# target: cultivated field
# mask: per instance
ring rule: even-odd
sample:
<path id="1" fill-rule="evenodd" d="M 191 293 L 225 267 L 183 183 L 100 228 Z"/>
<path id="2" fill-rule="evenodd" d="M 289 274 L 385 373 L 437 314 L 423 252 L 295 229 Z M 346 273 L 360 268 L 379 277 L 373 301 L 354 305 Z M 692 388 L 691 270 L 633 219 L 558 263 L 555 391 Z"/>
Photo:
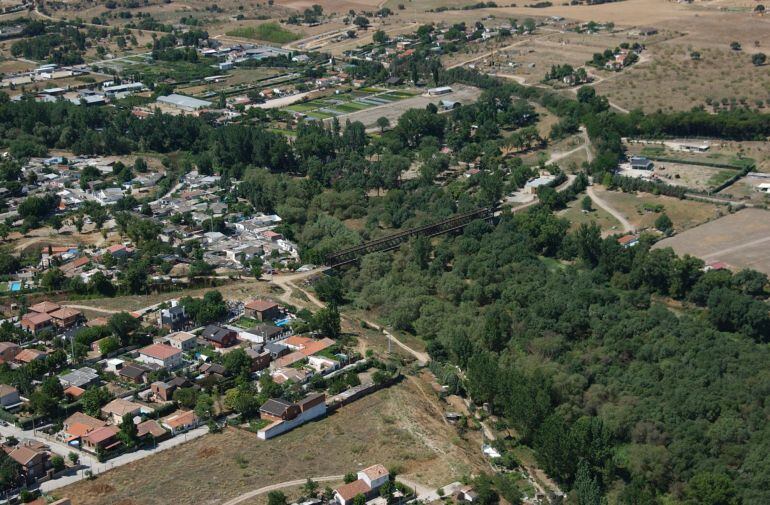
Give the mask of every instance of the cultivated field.
<path id="1" fill-rule="evenodd" d="M 233 429 L 218 435 L 209 435 L 100 475 L 95 481 L 84 481 L 60 490 L 58 494 L 71 497 L 74 505 L 164 505 L 170 503 L 210 505 L 220 504 L 245 492 L 270 484 L 308 477 L 343 474 L 376 463 L 396 468 L 400 473 L 426 485 L 437 486 L 452 482 L 462 475 L 477 471 L 485 466 L 476 440 L 468 441 L 459 438 L 454 428 L 443 421 L 441 407 L 428 384 L 421 379 L 409 377 L 400 384 L 357 401 L 325 419 L 305 425 L 272 441 L 259 441 L 255 434 Z"/>
<path id="2" fill-rule="evenodd" d="M 725 210 L 716 204 L 687 200 L 682 200 L 667 196 L 642 193 L 634 194 L 608 190 L 597 187 L 595 189 L 597 195 L 618 211 L 638 230 L 653 228 L 655 221 L 662 211 L 670 217 L 677 232 L 689 229 L 710 220 L 720 217 Z M 660 213 L 653 210 L 660 209 Z"/>
<path id="3" fill-rule="evenodd" d="M 688 254 L 699 257 L 707 263 L 721 261 L 736 269 L 750 268 L 770 274 L 770 256 L 767 251 L 770 246 L 770 212 L 759 209 L 746 209 L 702 225 L 657 243 L 655 247 L 672 247 L 679 255 Z"/>

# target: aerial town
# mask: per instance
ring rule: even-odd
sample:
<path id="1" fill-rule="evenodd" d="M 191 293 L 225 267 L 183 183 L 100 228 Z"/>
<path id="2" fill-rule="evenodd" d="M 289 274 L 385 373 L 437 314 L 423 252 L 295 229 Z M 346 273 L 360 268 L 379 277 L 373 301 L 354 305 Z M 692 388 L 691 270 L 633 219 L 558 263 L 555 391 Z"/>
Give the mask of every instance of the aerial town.
<path id="1" fill-rule="evenodd" d="M 770 62 L 770 22 L 759 0 L 580 0 L 510 4 L 456 0 L 279 0 L 209 3 L 198 0 L 3 0 L 0 14 L 0 503 L 47 505 L 451 505 L 762 505 L 770 503 L 770 281 Z"/>

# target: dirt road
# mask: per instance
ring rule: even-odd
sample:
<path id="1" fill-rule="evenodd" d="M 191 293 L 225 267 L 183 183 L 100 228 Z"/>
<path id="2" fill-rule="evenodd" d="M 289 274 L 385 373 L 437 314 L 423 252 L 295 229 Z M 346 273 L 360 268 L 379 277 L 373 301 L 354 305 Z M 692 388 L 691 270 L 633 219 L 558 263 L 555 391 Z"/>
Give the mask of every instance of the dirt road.
<path id="1" fill-rule="evenodd" d="M 306 483 L 308 479 L 298 479 L 296 480 L 288 481 L 267 486 L 245 493 L 235 498 L 223 503 L 222 505 L 236 505 L 257 496 L 274 491 L 290 487 L 300 486 Z M 332 475 L 334 476 L 315 477 L 311 477 L 312 480 L 317 483 L 322 482 L 327 482 L 342 481 L 345 477 L 342 475 Z"/>
<path id="2" fill-rule="evenodd" d="M 624 232 L 628 233 L 632 233 L 636 230 L 625 217 L 625 216 L 612 207 L 595 193 L 593 186 L 588 186 L 586 190 L 588 195 L 596 205 L 610 214 L 621 223 Z"/>

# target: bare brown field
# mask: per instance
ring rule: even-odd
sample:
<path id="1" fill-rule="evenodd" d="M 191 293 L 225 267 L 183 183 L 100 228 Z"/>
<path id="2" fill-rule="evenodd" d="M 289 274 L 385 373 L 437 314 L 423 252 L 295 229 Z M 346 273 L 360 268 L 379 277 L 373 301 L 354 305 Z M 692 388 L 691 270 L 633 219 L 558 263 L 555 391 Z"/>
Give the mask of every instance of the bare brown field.
<path id="1" fill-rule="evenodd" d="M 680 232 L 692 228 L 710 220 L 720 217 L 725 210 L 716 204 L 686 200 L 660 195 L 654 195 L 646 193 L 625 193 L 618 191 L 610 191 L 596 186 L 595 190 L 597 195 L 622 214 L 638 230 L 654 228 L 654 222 L 660 214 L 658 213 L 644 210 L 644 204 L 663 206 L 663 210 L 672 220 L 675 231 Z"/>
<path id="2" fill-rule="evenodd" d="M 356 11 L 370 11 L 379 9 L 386 2 L 382 0 L 276 0 L 275 3 L 284 7 L 300 11 L 310 8 L 315 4 L 321 5 L 325 12 L 331 12 L 346 13 L 352 9 Z"/>
<path id="3" fill-rule="evenodd" d="M 510 17 L 522 19 L 526 17 L 540 18 L 558 16 L 577 21 L 613 22 L 620 26 L 646 25 L 658 23 L 671 19 L 689 19 L 696 13 L 700 16 L 707 16 L 717 14 L 716 8 L 707 8 L 658 0 L 629 0 L 621 2 L 598 5 L 577 5 L 571 6 L 565 3 L 558 3 L 546 8 L 516 7 L 502 7 L 469 11 L 449 11 L 441 13 L 430 13 L 425 11 L 444 5 L 464 6 L 470 2 L 464 1 L 427 0 L 418 2 L 407 2 L 400 0 L 389 0 L 384 4 L 396 12 L 397 5 L 403 3 L 406 8 L 401 15 L 411 15 L 420 18 L 433 16 L 434 20 L 468 12 L 475 13 L 477 18 L 492 16 L 505 19 Z"/>
<path id="4" fill-rule="evenodd" d="M 719 261 L 726 263 L 735 269 L 750 268 L 770 274 L 770 256 L 767 249 L 770 244 L 770 212 L 760 209 L 745 209 L 738 212 L 702 225 L 657 243 L 656 248 L 671 247 L 679 254 L 688 254 L 699 257 L 708 263 Z"/>
<path id="5" fill-rule="evenodd" d="M 627 109 L 640 108 L 645 111 L 668 110 L 687 110 L 695 106 L 703 105 L 710 109 L 709 102 L 716 102 L 722 105 L 738 104 L 758 108 L 765 108 L 770 96 L 770 73 L 765 66 L 756 67 L 751 61 L 752 53 L 768 49 L 761 45 L 767 41 L 768 30 L 766 21 L 744 13 L 720 13 L 719 18 L 712 15 L 700 15 L 687 19 L 666 22 L 660 25 L 679 32 L 682 36 L 648 46 L 647 53 L 650 61 L 640 63 L 613 77 L 595 84 L 597 91 Z M 743 51 L 732 51 L 729 46 L 732 41 L 740 41 Z M 700 61 L 692 61 L 691 52 L 700 52 Z M 650 83 L 665 83 L 665 87 L 649 85 Z M 734 30 L 734 26 L 741 26 L 741 30 Z"/>
<path id="6" fill-rule="evenodd" d="M 124 505 L 197 504 L 219 504 L 243 493 L 267 485 L 306 477 L 342 474 L 376 463 L 398 468 L 400 473 L 428 486 L 443 485 L 485 466 L 473 432 L 469 440 L 459 439 L 454 428 L 443 421 L 443 410 L 427 382 L 417 377 L 408 377 L 402 383 L 359 400 L 324 419 L 303 426 L 271 441 L 259 441 L 254 434 L 231 428 L 219 435 L 209 435 L 102 474 L 95 481 L 84 481 L 61 489 L 58 494 L 71 497 L 74 505 L 93 505 L 118 502 Z"/>

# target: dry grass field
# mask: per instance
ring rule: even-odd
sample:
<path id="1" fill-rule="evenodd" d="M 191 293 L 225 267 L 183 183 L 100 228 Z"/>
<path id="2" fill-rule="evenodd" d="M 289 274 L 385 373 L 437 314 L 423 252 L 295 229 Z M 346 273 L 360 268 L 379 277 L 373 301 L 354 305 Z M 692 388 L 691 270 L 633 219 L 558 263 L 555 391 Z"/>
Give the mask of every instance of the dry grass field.
<path id="1" fill-rule="evenodd" d="M 306 477 L 342 474 L 376 463 L 396 468 L 402 474 L 428 486 L 445 485 L 461 476 L 482 469 L 484 464 L 473 432 L 469 440 L 459 439 L 454 428 L 443 421 L 443 411 L 429 385 L 422 378 L 408 377 L 402 383 L 357 401 L 326 418 L 303 426 L 271 441 L 259 441 L 255 434 L 233 429 L 217 435 L 209 435 L 103 474 L 93 481 L 84 481 L 61 489 L 58 494 L 71 497 L 74 505 L 158 505 L 171 503 L 197 505 L 215 505 L 262 486 Z"/>
<path id="2" fill-rule="evenodd" d="M 558 217 L 565 218 L 569 220 L 571 224 L 570 229 L 575 230 L 582 224 L 596 223 L 602 231 L 603 236 L 611 235 L 615 233 L 619 233 L 623 230 L 619 222 L 608 213 L 595 205 L 593 205 L 593 210 L 589 212 L 584 212 L 581 206 L 581 202 L 585 194 L 579 194 L 577 198 L 569 203 L 566 209 L 556 213 Z"/>
<path id="3" fill-rule="evenodd" d="M 770 257 L 767 253 L 770 245 L 770 212 L 760 209 L 744 209 L 659 242 L 654 247 L 671 247 L 679 254 L 689 254 L 699 257 L 708 263 L 718 261 L 725 262 L 733 269 L 750 268 L 770 274 Z"/>
<path id="4" fill-rule="evenodd" d="M 721 216 L 725 209 L 715 204 L 679 199 L 666 196 L 643 193 L 634 194 L 608 190 L 596 187 L 596 193 L 611 206 L 617 210 L 637 229 L 653 228 L 654 222 L 660 213 L 645 209 L 660 205 L 665 213 L 670 217 L 677 232 L 689 229 Z"/>

